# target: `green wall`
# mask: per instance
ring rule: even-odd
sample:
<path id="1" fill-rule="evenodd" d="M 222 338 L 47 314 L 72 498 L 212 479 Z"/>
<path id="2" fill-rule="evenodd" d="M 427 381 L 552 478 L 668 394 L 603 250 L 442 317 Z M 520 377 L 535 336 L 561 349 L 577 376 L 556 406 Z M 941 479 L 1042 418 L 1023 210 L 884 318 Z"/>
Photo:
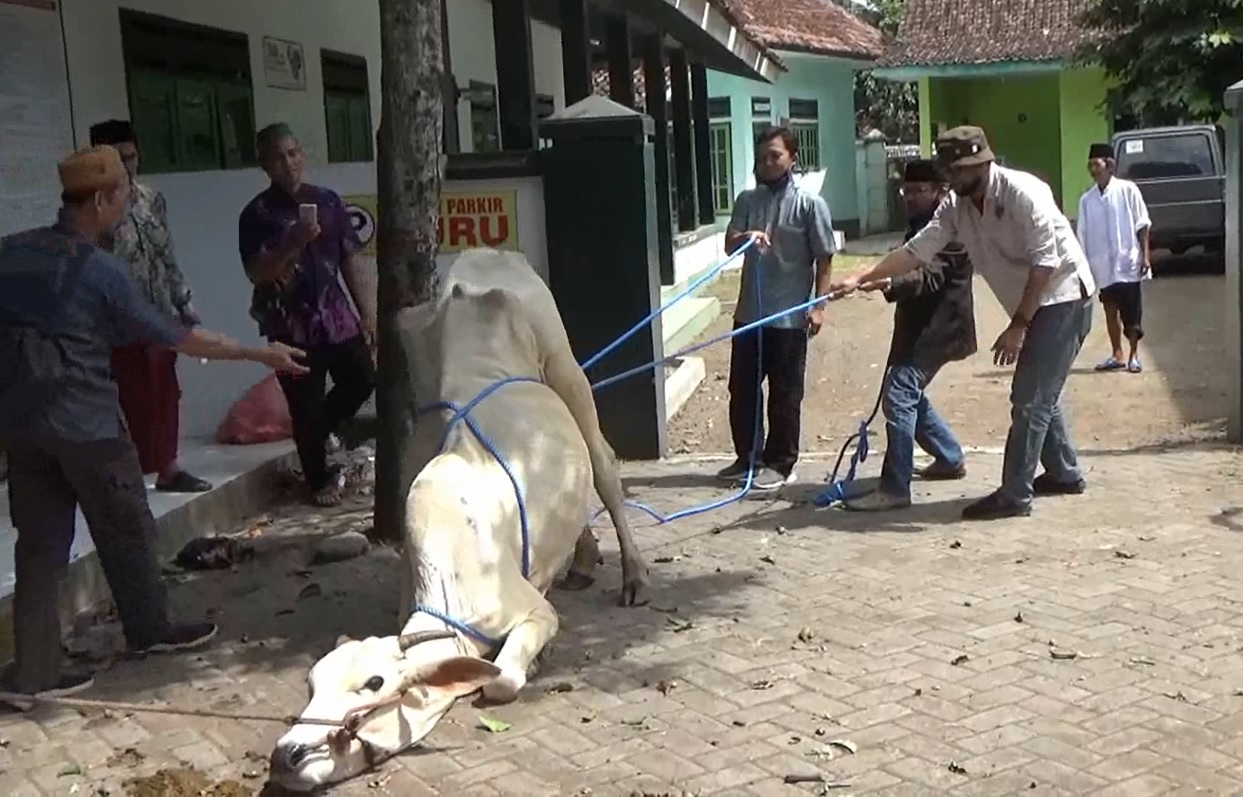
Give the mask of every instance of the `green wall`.
<path id="1" fill-rule="evenodd" d="M 1088 150 L 1091 143 L 1108 141 L 1111 134 L 1110 121 L 1102 107 L 1106 97 L 1106 78 L 1102 69 L 1069 69 L 1060 73 L 1061 99 L 1061 128 L 1063 206 L 1069 217 L 1076 218 L 1079 198 L 1093 183 L 1086 167 Z"/>
<path id="2" fill-rule="evenodd" d="M 984 129 L 997 156 L 1010 166 L 1037 174 L 1048 182 L 1071 219 L 1077 214 L 1078 198 L 1087 185 L 1086 152 L 1090 142 L 1108 139 L 1108 123 L 1100 107 L 1105 95 L 1105 79 L 1102 71 L 1077 69 L 1022 75 L 1001 75 L 970 77 L 933 77 L 920 80 L 921 145 L 928 147 L 938 124 L 941 128 L 970 123 Z"/>

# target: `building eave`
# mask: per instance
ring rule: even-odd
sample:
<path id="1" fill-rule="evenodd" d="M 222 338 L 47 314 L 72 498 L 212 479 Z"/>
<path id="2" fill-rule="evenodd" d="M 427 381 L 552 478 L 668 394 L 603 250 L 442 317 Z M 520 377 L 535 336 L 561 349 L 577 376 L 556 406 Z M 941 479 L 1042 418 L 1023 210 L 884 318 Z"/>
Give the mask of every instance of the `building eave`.
<path id="1" fill-rule="evenodd" d="M 892 66 L 882 66 L 874 68 L 872 73 L 877 77 L 888 81 L 899 82 L 911 82 L 926 78 L 970 78 L 1001 77 L 1061 72 L 1071 67 L 1070 62 L 1064 59 L 1037 61 L 1027 60 L 975 63 L 915 64 Z"/>
<path id="2" fill-rule="evenodd" d="M 768 83 L 773 83 L 786 68 L 771 49 L 744 33 L 740 24 L 715 3 L 708 0 L 615 0 L 636 16 L 659 29 L 691 51 L 710 69 Z"/>

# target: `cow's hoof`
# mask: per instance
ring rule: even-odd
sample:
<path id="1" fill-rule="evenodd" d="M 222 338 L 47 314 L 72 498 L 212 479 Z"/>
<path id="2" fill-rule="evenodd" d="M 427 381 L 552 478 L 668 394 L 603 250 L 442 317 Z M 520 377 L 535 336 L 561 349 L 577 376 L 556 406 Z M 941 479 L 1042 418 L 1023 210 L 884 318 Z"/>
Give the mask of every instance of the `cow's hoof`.
<path id="1" fill-rule="evenodd" d="M 619 605 L 629 607 L 646 605 L 650 600 L 650 583 L 645 567 L 636 575 L 623 575 L 623 581 L 620 598 Z"/>
<path id="2" fill-rule="evenodd" d="M 557 588 L 564 591 L 580 591 L 588 588 L 594 583 L 595 579 L 591 576 L 570 571 L 562 581 L 557 584 Z"/>
<path id="3" fill-rule="evenodd" d="M 481 689 L 483 699 L 489 704 L 496 705 L 510 703 L 514 701 L 525 684 L 526 680 L 525 676 L 508 672 L 502 672 L 502 674 Z"/>

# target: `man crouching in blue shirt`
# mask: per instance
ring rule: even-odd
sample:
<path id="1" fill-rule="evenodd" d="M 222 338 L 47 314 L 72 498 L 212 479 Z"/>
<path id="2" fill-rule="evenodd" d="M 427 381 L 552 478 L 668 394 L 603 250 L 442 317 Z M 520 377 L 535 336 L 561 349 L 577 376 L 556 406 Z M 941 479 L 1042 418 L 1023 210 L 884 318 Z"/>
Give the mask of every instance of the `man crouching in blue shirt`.
<path id="1" fill-rule="evenodd" d="M 738 302 L 734 314 L 735 329 L 809 301 L 814 296 L 826 296 L 831 280 L 831 265 L 836 246 L 829 207 L 821 197 L 793 183 L 793 170 L 798 155 L 797 137 L 786 127 L 767 127 L 757 137 L 755 150 L 757 187 L 741 193 L 736 200 L 726 234 L 726 252 L 733 254 L 751 238 L 755 243 L 745 254 Z M 799 455 L 801 414 L 809 337 L 817 335 L 824 322 L 824 303 L 807 310 L 784 315 L 754 330 L 733 337 L 728 388 L 731 432 L 737 459 L 717 475 L 729 482 L 744 482 L 755 463 L 751 489 L 771 492 L 794 480 L 794 469 Z M 767 415 L 769 428 L 766 442 L 758 405 L 762 397 L 761 381 L 768 381 Z"/>
<path id="2" fill-rule="evenodd" d="M 66 574 L 75 532 L 75 512 L 80 505 L 120 616 L 128 649 L 144 653 L 188 650 L 205 644 L 218 633 L 213 623 L 172 624 L 154 546 L 157 527 L 149 506 L 137 451 L 127 433 L 109 363 L 114 347 L 136 344 L 165 347 L 196 358 L 254 361 L 283 372 L 307 372 L 294 358 L 303 354 L 289 347 L 244 348 L 215 333 L 178 325 L 140 297 L 122 261 L 98 247 L 101 240 L 118 225 L 127 206 L 131 186 L 118 151 L 103 145 L 72 154 L 58 165 L 64 200 L 57 224 L 0 238 L 0 448 L 8 448 L 10 514 L 17 532 L 13 616 L 15 655 L 12 665 L 0 676 L 0 689 L 25 696 L 54 697 L 78 692 L 93 685 L 92 674 L 62 672 L 63 649 L 58 610 L 59 584 Z"/>
<path id="3" fill-rule="evenodd" d="M 883 511 L 911 505 L 910 483 L 914 472 L 914 448 L 916 443 L 935 460 L 917 474 L 927 480 L 962 479 L 965 475 L 964 453 L 953 432 L 933 408 L 925 392 L 930 382 L 943 365 L 971 356 L 977 350 L 972 291 L 972 266 L 962 246 L 953 244 L 934 259 L 905 274 L 859 286 L 864 290 L 882 290 L 887 301 L 896 303 L 894 327 L 882 402 L 886 422 L 887 442 L 878 490 L 847 501 L 846 508 L 861 511 Z M 907 241 L 927 225 L 950 188 L 931 160 L 908 162 L 904 173 L 903 196 L 908 216 Z"/>

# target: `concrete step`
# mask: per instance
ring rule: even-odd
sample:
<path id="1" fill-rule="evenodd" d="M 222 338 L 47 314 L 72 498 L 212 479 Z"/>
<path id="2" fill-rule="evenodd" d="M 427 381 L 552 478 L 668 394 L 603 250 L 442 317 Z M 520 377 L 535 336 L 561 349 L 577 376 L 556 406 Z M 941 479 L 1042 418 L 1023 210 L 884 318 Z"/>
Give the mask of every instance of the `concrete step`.
<path id="1" fill-rule="evenodd" d="M 671 307 L 662 315 L 665 354 L 672 354 L 690 345 L 718 318 L 721 312 L 721 302 L 715 297 L 688 296 Z"/>

